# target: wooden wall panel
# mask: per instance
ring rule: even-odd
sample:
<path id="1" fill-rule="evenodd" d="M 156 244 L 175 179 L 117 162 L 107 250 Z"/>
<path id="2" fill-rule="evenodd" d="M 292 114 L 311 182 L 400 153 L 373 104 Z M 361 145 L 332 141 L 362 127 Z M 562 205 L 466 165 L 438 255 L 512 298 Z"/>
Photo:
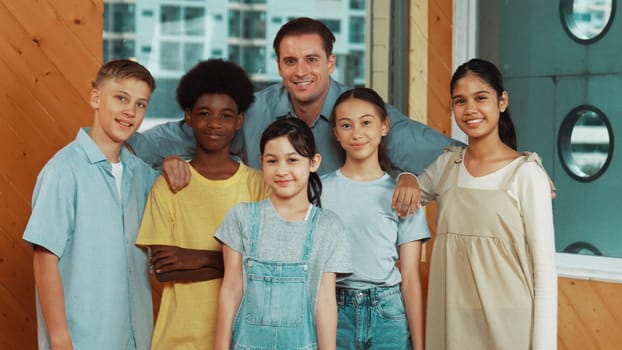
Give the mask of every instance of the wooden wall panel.
<path id="1" fill-rule="evenodd" d="M 559 278 L 558 349 L 563 350 L 586 349 L 602 350 L 619 349 L 622 342 L 622 284 L 599 282 L 595 281 Z"/>
<path id="2" fill-rule="evenodd" d="M 29 216 L 32 192 L 37 174 L 48 159 L 58 150 L 74 138 L 78 128 L 91 124 L 92 113 L 87 100 L 91 82 L 101 62 L 102 50 L 103 0 L 55 0 L 24 1 L 0 0 L 0 106 L 0 120 L 3 126 L 0 133 L 0 349 L 36 349 L 36 323 L 34 285 L 32 273 L 32 250 L 20 239 Z"/>

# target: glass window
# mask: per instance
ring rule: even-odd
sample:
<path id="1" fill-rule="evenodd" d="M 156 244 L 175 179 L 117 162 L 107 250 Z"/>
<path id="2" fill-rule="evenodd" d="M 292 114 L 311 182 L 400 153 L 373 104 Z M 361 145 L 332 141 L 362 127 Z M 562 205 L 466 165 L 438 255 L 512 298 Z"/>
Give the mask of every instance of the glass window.
<path id="1" fill-rule="evenodd" d="M 203 55 L 203 43 L 184 43 L 183 62 L 183 67 L 184 71 L 187 71 L 195 65 L 200 62 Z"/>
<path id="2" fill-rule="evenodd" d="M 122 58 L 135 57 L 135 41 L 126 39 L 104 39 L 104 56 L 109 58 L 107 60 L 119 59 Z"/>
<path id="3" fill-rule="evenodd" d="M 341 32 L 341 28 L 340 26 L 341 22 L 339 20 L 327 19 L 319 19 L 335 34 L 337 34 Z"/>
<path id="4" fill-rule="evenodd" d="M 185 14 L 184 17 L 185 21 L 184 22 L 185 31 L 187 35 L 203 35 L 204 33 L 205 10 L 203 8 L 195 7 L 188 7 L 184 9 Z"/>
<path id="5" fill-rule="evenodd" d="M 594 181 L 605 172 L 611 160 L 613 149 L 613 132 L 609 121 L 602 111 L 591 105 L 582 105 L 572 110 L 566 117 L 560 127 L 558 139 L 558 149 L 563 169 L 574 179 L 581 182 Z"/>
<path id="6" fill-rule="evenodd" d="M 365 9 L 365 0 L 350 0 L 350 8 L 353 9 Z"/>
<path id="7" fill-rule="evenodd" d="M 112 31 L 111 24 L 112 20 L 112 16 L 110 14 L 110 7 L 114 5 L 113 4 L 105 3 L 104 6 L 104 19 L 103 23 L 104 31 L 108 32 Z"/>
<path id="8" fill-rule="evenodd" d="M 242 55 L 240 63 L 244 69 L 250 73 L 265 73 L 265 47 L 253 46 L 245 46 L 242 51 Z"/>
<path id="9" fill-rule="evenodd" d="M 181 34 L 181 26 L 182 22 L 181 17 L 181 7 L 177 6 L 162 6 L 161 11 L 161 30 L 162 34 L 175 35 Z"/>
<path id="10" fill-rule="evenodd" d="M 265 22 L 265 13 L 262 11 L 245 11 L 243 15 L 243 37 L 248 39 L 265 38 L 266 23 Z"/>
<path id="11" fill-rule="evenodd" d="M 160 59 L 160 68 L 166 70 L 181 70 L 182 64 L 181 66 L 180 43 L 178 42 L 161 42 Z"/>
<path id="12" fill-rule="evenodd" d="M 365 18 L 361 17 L 350 17 L 350 29 L 349 38 L 350 42 L 355 43 L 365 43 Z"/>
<path id="13" fill-rule="evenodd" d="M 106 3 L 104 6 L 104 30 L 120 33 L 127 32 L 135 32 L 135 5 L 127 3 Z"/>
<path id="14" fill-rule="evenodd" d="M 241 37 L 242 26 L 242 22 L 240 16 L 240 11 L 238 10 L 230 10 L 228 14 L 229 14 L 229 37 L 232 37 L 237 38 Z"/>
<path id="15" fill-rule="evenodd" d="M 574 40 L 585 44 L 589 44 L 597 41 L 606 34 L 613 18 L 613 13 L 612 11 L 615 7 L 615 0 L 560 0 L 560 14 L 563 27 L 567 34 Z"/>

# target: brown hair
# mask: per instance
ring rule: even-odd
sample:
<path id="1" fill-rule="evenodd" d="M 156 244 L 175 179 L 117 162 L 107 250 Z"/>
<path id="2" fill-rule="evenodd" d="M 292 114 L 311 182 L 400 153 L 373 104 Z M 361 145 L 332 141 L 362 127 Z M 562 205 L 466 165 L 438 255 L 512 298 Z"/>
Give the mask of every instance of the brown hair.
<path id="1" fill-rule="evenodd" d="M 292 35 L 297 36 L 307 34 L 315 34 L 319 35 L 323 42 L 324 49 L 328 58 L 332 54 L 333 46 L 335 40 L 335 36 L 327 26 L 320 21 L 305 17 L 301 17 L 289 21 L 282 26 L 277 33 L 273 42 L 273 47 L 278 58 L 280 57 L 279 46 L 284 37 Z"/>
<path id="2" fill-rule="evenodd" d="M 156 85 L 155 80 L 149 71 L 142 65 L 134 61 L 127 59 L 119 59 L 117 60 L 109 61 L 100 68 L 92 87 L 97 88 L 106 80 L 120 80 L 132 78 L 145 82 L 150 88 L 151 92 L 155 91 Z"/>

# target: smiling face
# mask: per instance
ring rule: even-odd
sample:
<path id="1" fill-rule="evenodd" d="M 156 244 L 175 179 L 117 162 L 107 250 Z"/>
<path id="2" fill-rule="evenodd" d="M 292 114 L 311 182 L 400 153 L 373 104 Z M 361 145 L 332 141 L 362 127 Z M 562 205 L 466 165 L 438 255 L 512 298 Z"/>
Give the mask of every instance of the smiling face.
<path id="1" fill-rule="evenodd" d="M 307 191 L 310 173 L 317 171 L 320 163 L 320 158 L 319 154 L 315 154 L 312 160 L 299 154 L 289 140 L 287 136 L 280 136 L 266 142 L 264 151 L 261 157 L 264 181 L 271 187 L 272 191 L 271 197 L 280 201 L 286 200 L 291 201 L 304 201 L 308 202 Z"/>
<path id="2" fill-rule="evenodd" d="M 91 90 L 90 97 L 90 105 L 95 111 L 94 123 L 90 133 L 89 133 L 95 142 L 101 147 L 111 145 L 120 147 L 126 141 L 138 130 L 144 118 L 146 110 L 152 91 L 148 84 L 141 80 L 133 78 L 125 79 L 108 79 L 102 82 L 98 87 Z"/>
<path id="3" fill-rule="evenodd" d="M 241 128 L 243 120 L 243 114 L 238 112 L 238 107 L 234 100 L 227 94 L 215 94 L 207 93 L 199 96 L 192 109 L 185 111 L 185 120 L 188 125 L 192 127 L 197 146 L 197 153 L 201 152 L 208 153 L 222 151 L 228 154 L 231 142 L 237 131 Z"/>
<path id="4" fill-rule="evenodd" d="M 336 105 L 334 113 L 334 132 L 337 139 L 346 153 L 348 161 L 362 162 L 367 161 L 378 162 L 378 149 L 383 137 L 388 133 L 389 127 L 389 119 L 383 117 L 377 107 L 371 103 L 355 98 L 350 98 Z"/>
<path id="5" fill-rule="evenodd" d="M 334 70 L 335 59 L 334 55 L 327 56 L 321 37 L 317 34 L 304 34 L 300 35 L 295 35 L 285 36 L 282 40 L 279 47 L 278 68 L 284 84 L 289 93 L 292 103 L 302 105 L 306 105 L 316 103 L 322 103 L 328 91 L 330 82 L 330 76 Z"/>
<path id="6" fill-rule="evenodd" d="M 454 86 L 452 92 L 452 108 L 455 116 L 456 122 L 460 129 L 468 136 L 470 140 L 479 140 L 489 138 L 499 138 L 498 125 L 501 112 L 505 111 L 508 105 L 508 95 L 504 90 L 500 97 L 491 86 L 480 78 L 472 73 L 468 73 L 457 81 Z"/>

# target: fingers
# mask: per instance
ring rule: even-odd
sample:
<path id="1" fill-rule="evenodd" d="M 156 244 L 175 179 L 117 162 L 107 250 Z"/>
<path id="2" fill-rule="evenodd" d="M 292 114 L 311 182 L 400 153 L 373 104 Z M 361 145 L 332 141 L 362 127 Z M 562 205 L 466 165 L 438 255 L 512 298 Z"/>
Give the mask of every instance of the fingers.
<path id="1" fill-rule="evenodd" d="M 178 257 L 174 248 L 165 246 L 153 246 L 151 250 L 151 258 L 150 263 L 153 270 L 157 273 L 166 272 L 182 268 L 183 263 Z"/>
<path id="2" fill-rule="evenodd" d="M 187 163 L 180 158 L 176 157 L 167 157 L 162 164 L 162 173 L 168 184 L 171 191 L 175 193 L 184 188 L 190 181 L 191 176 L 189 166 Z"/>
<path id="3" fill-rule="evenodd" d="M 393 196 L 392 207 L 396 212 L 399 217 L 404 218 L 408 216 L 413 216 L 416 209 L 421 208 L 420 196 L 418 191 L 414 192 L 406 191 L 396 191 Z"/>

